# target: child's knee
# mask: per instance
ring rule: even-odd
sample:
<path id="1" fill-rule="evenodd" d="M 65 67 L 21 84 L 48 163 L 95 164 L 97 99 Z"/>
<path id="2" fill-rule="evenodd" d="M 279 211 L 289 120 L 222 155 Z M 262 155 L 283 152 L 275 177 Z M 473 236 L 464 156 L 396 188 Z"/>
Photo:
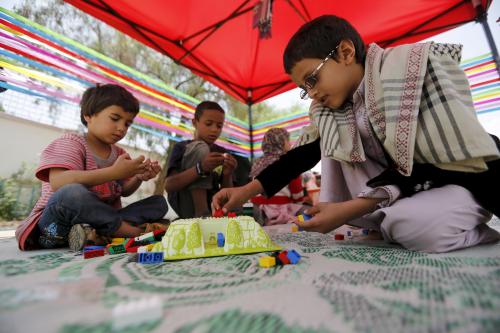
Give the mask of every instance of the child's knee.
<path id="1" fill-rule="evenodd" d="M 158 219 L 162 218 L 167 214 L 168 210 L 168 205 L 166 200 L 164 196 L 162 195 L 154 195 L 150 198 L 153 200 L 155 208 L 155 212 L 159 213 L 158 214 Z"/>
<path id="2" fill-rule="evenodd" d="M 439 228 L 437 225 L 433 228 L 418 227 L 418 221 L 399 220 L 401 221 L 394 221 L 391 223 L 383 223 L 380 228 L 385 239 L 391 242 L 400 244 L 400 245 L 409 250 L 432 253 L 437 252 L 446 252 L 447 250 L 443 243 L 446 239 L 444 228 Z"/>
<path id="3" fill-rule="evenodd" d="M 185 167 L 189 167 L 193 165 L 202 160 L 206 155 L 210 153 L 210 148 L 205 142 L 201 141 L 194 141 L 187 146 L 183 158 L 183 164 L 186 164 Z"/>

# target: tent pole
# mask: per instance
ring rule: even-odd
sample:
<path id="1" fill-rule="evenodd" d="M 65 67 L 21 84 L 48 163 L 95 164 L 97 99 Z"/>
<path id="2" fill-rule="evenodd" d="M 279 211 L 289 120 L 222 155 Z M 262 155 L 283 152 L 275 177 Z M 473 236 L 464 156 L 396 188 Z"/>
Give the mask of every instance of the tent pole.
<path id="1" fill-rule="evenodd" d="M 254 155 L 253 131 L 253 125 L 252 108 L 251 108 L 253 103 L 252 98 L 253 98 L 252 89 L 248 89 L 247 92 L 247 100 L 248 110 L 249 130 L 249 134 L 250 154 L 250 163 L 253 163 Z"/>
<path id="2" fill-rule="evenodd" d="M 252 110 L 252 105 L 250 101 L 248 104 L 248 111 L 249 127 L 249 131 L 250 151 L 250 162 L 253 163 L 254 156 L 254 152 L 253 133 L 253 129 Z"/>
<path id="3" fill-rule="evenodd" d="M 476 0 L 472 0 L 472 3 L 476 10 L 477 15 L 476 20 L 477 22 L 481 23 L 492 54 L 493 59 L 495 63 L 497 72 L 500 77 L 500 59 L 498 51 L 489 26 L 487 20 L 487 13 L 482 6 L 481 1 Z"/>

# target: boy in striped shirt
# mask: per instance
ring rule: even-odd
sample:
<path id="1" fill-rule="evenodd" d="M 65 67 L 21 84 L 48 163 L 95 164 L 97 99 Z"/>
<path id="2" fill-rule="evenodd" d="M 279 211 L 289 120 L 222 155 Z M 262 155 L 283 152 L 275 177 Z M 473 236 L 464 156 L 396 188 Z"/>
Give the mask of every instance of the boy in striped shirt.
<path id="1" fill-rule="evenodd" d="M 36 171 L 36 177 L 42 181 L 42 191 L 41 196 L 29 216 L 15 231 L 20 250 L 63 247 L 69 245 L 72 250 L 80 250 L 92 237 L 96 242 L 97 235 L 111 237 L 135 237 L 144 232 L 144 224 L 161 218 L 166 214 L 168 207 L 163 196 L 156 195 L 134 203 L 124 208 L 121 207 L 121 196 L 128 196 L 135 192 L 142 182 L 153 178 L 162 170 L 156 161 L 151 161 L 141 156 L 133 159 L 121 148 L 114 145 L 125 136 L 139 110 L 139 102 L 132 94 L 120 86 L 109 84 L 90 88 L 85 91 L 81 100 L 81 121 L 88 128 L 85 134 L 66 133 L 47 146 L 42 153 L 40 164 Z"/>

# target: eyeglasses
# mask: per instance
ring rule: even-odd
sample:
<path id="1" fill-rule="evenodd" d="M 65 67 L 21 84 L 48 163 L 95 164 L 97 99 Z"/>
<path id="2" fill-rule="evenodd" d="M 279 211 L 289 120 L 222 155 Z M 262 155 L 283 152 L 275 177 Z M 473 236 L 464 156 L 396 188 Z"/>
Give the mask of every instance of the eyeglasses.
<path id="1" fill-rule="evenodd" d="M 318 75 L 319 71 L 328 60 L 333 57 L 337 50 L 339 46 L 338 44 L 325 58 L 315 69 L 313 72 L 304 79 L 304 86 L 300 86 L 301 90 L 300 94 L 300 98 L 304 100 L 308 99 L 308 91 L 309 91 L 314 88 L 318 81 Z"/>

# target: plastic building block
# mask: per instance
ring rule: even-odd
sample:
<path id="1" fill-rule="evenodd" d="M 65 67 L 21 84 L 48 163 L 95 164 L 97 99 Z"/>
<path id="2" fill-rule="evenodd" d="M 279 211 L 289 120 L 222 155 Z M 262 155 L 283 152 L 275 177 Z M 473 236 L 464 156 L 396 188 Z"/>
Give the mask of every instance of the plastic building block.
<path id="1" fill-rule="evenodd" d="M 294 233 L 299 231 L 299 227 L 297 225 L 293 224 L 291 226 L 291 232 Z"/>
<path id="2" fill-rule="evenodd" d="M 308 220 L 312 219 L 312 215 L 311 215 L 304 213 L 302 214 L 304 221 L 308 221 Z"/>
<path id="3" fill-rule="evenodd" d="M 84 249 L 84 251 L 88 251 L 101 249 L 105 249 L 105 247 L 103 246 L 85 246 Z"/>
<path id="4" fill-rule="evenodd" d="M 111 244 L 115 244 L 115 245 L 123 243 L 125 240 L 125 238 L 112 238 L 112 240 Z"/>
<path id="5" fill-rule="evenodd" d="M 303 213 L 304 214 L 299 214 L 297 217 L 297 219 L 301 222 L 305 222 L 311 219 L 312 217 L 312 215 L 310 215 Z"/>
<path id="6" fill-rule="evenodd" d="M 138 246 L 134 244 L 135 242 L 134 238 L 131 238 L 127 240 L 125 244 L 125 248 L 127 249 L 134 246 Z"/>
<path id="7" fill-rule="evenodd" d="M 163 315 L 163 308 L 161 299 L 156 296 L 155 297 L 119 304 L 113 308 L 112 313 L 113 322 L 112 323 L 112 330 L 115 332 L 122 331 L 126 328 L 134 326 L 138 328 L 148 322 L 156 321 L 161 319 Z"/>
<path id="8" fill-rule="evenodd" d="M 266 252 L 281 250 L 281 247 L 272 242 L 269 236 L 266 232 L 252 217 L 246 216 L 238 216 L 234 218 L 225 217 L 217 218 L 210 217 L 204 218 L 182 219 L 177 220 L 171 223 L 162 241 L 154 246 L 153 252 L 164 252 L 164 260 L 176 260 L 251 253 Z M 222 233 L 225 239 L 223 248 L 218 246 L 217 237 L 218 233 Z"/>
<path id="9" fill-rule="evenodd" d="M 288 252 L 286 251 L 282 251 L 278 256 L 278 257 L 284 266 L 285 265 L 290 264 L 290 261 L 287 255 Z"/>
<path id="10" fill-rule="evenodd" d="M 276 260 L 274 257 L 270 256 L 259 257 L 259 266 L 264 268 L 268 268 L 273 267 L 276 265 Z"/>
<path id="11" fill-rule="evenodd" d="M 279 258 L 279 255 L 280 253 L 281 252 L 277 251 L 273 253 L 272 256 L 273 257 L 274 257 L 276 261 L 276 265 L 281 266 L 283 266 L 283 264 Z"/>
<path id="12" fill-rule="evenodd" d="M 351 240 L 355 237 L 353 237 L 353 233 L 352 230 L 347 230 L 346 233 L 346 238 L 350 240 Z"/>
<path id="13" fill-rule="evenodd" d="M 299 254 L 294 250 L 289 250 L 287 254 L 287 258 L 289 259 L 291 264 L 297 264 L 298 262 L 301 258 L 300 254 Z"/>
<path id="14" fill-rule="evenodd" d="M 344 240 L 344 235 L 342 234 L 335 234 L 334 239 L 337 240 Z"/>
<path id="15" fill-rule="evenodd" d="M 217 246 L 220 247 L 224 247 L 225 243 L 225 239 L 224 234 L 219 232 L 218 234 L 217 232 Z"/>
<path id="16" fill-rule="evenodd" d="M 153 264 L 162 263 L 163 261 L 163 252 L 146 252 L 144 253 L 139 253 L 138 260 L 139 263 L 146 264 Z"/>
<path id="17" fill-rule="evenodd" d="M 152 239 L 154 238 L 154 234 L 153 232 L 149 232 L 149 233 L 144 234 L 137 237 L 135 237 L 135 241 L 140 241 Z"/>
<path id="18" fill-rule="evenodd" d="M 154 231 L 153 232 L 153 233 L 155 241 L 161 241 L 162 237 L 165 235 L 166 231 L 167 230 L 156 230 Z"/>
<path id="19" fill-rule="evenodd" d="M 152 243 L 152 244 L 145 245 L 143 246 L 139 246 L 137 250 L 138 253 L 153 252 L 153 248 L 156 243 Z"/>
<path id="20" fill-rule="evenodd" d="M 227 217 L 233 218 L 237 216 L 235 212 L 228 212 Z"/>
<path id="21" fill-rule="evenodd" d="M 105 255 L 105 250 L 103 249 L 96 249 L 94 250 L 88 250 L 84 251 L 83 256 L 84 254 L 84 259 L 86 259 L 103 256 Z"/>
<path id="22" fill-rule="evenodd" d="M 126 249 L 124 245 L 122 244 L 118 244 L 120 245 L 113 245 L 109 246 L 108 250 L 110 254 L 116 254 L 125 253 L 126 251 Z"/>
<path id="23" fill-rule="evenodd" d="M 129 253 L 134 253 L 138 252 L 138 248 L 139 250 L 140 246 L 132 246 L 127 248 L 126 247 L 126 252 Z"/>
<path id="24" fill-rule="evenodd" d="M 366 235 L 365 236 L 369 234 L 369 229 L 362 229 L 362 235 Z"/>
<path id="25" fill-rule="evenodd" d="M 213 217 L 220 218 L 220 217 L 224 217 L 224 213 L 222 209 L 218 209 L 219 210 L 215 210 L 213 213 Z"/>

